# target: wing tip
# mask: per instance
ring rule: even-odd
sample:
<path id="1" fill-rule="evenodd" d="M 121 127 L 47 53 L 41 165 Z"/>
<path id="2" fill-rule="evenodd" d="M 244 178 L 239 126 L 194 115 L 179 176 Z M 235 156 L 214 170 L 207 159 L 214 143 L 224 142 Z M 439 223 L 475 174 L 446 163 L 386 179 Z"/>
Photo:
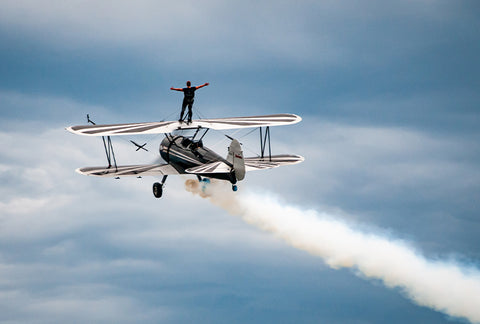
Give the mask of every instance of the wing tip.
<path id="1" fill-rule="evenodd" d="M 298 161 L 295 163 L 297 164 L 305 161 L 305 158 L 303 156 L 299 155 L 294 155 L 297 157 Z"/>
<path id="2" fill-rule="evenodd" d="M 65 127 L 65 131 L 66 130 L 71 133 L 78 135 L 91 136 L 90 134 L 87 134 L 81 131 L 74 129 L 80 127 L 81 126 L 68 126 L 70 127 Z"/>
<path id="3" fill-rule="evenodd" d="M 73 131 L 73 126 L 68 126 L 70 127 L 65 127 L 65 131 L 66 130 L 72 133 L 75 133 L 74 129 Z"/>
<path id="4" fill-rule="evenodd" d="M 293 119 L 294 117 L 295 119 L 292 123 L 292 124 L 299 123 L 301 120 L 302 122 L 302 117 L 298 116 L 300 115 L 293 114 L 289 114 L 292 115 Z"/>
<path id="5" fill-rule="evenodd" d="M 75 172 L 82 175 L 89 175 L 87 174 L 82 170 L 85 168 L 78 168 L 74 170 L 76 171 Z"/>

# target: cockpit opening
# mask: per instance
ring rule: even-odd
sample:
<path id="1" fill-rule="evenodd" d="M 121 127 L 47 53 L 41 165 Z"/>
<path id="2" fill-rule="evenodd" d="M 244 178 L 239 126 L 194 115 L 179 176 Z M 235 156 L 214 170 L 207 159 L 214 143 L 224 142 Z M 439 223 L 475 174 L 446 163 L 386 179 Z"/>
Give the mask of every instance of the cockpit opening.
<path id="1" fill-rule="evenodd" d="M 200 147 L 203 147 L 203 143 L 202 140 L 197 140 L 199 141 L 192 140 L 189 138 L 186 137 L 181 140 L 181 145 L 185 148 L 190 148 L 194 150 Z"/>

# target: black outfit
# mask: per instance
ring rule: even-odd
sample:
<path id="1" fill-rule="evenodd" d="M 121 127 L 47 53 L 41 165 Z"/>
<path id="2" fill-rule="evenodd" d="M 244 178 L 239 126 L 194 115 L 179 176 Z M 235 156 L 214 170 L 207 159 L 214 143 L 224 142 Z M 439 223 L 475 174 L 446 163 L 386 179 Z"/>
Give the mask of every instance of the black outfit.
<path id="1" fill-rule="evenodd" d="M 192 120 L 192 108 L 194 101 L 194 97 L 196 89 L 196 87 L 186 87 L 188 88 L 183 88 L 184 98 L 183 100 L 181 113 L 179 121 L 183 120 L 184 111 L 185 113 L 185 109 L 188 105 L 188 113 L 187 115 L 189 124 Z"/>

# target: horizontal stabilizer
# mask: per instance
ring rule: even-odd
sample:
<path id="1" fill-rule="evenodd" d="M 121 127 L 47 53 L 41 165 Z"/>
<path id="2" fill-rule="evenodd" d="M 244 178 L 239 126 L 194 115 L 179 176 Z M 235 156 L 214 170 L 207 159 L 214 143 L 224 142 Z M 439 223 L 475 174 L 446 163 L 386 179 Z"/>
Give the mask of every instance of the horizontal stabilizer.
<path id="1" fill-rule="evenodd" d="M 133 176 L 155 176 L 170 175 L 179 174 L 179 172 L 169 164 L 154 164 L 150 165 L 136 165 L 122 166 L 114 167 L 116 166 L 106 167 L 86 167 L 77 169 L 76 172 L 85 175 L 104 177 L 110 177 Z"/>
<path id="2" fill-rule="evenodd" d="M 228 173 L 231 171 L 231 167 L 229 166 L 225 163 L 221 161 L 217 161 L 211 163 L 203 164 L 199 166 L 190 168 L 185 170 L 187 173 L 198 174 L 204 174 L 223 173 Z"/>
<path id="3" fill-rule="evenodd" d="M 285 125 L 297 123 L 301 121 L 301 117 L 293 114 L 277 114 L 273 115 L 238 117 L 225 118 L 203 119 L 194 120 L 189 124 L 176 121 L 150 122 L 121 124 L 99 125 L 88 125 L 72 126 L 65 128 L 69 131 L 76 134 L 88 136 L 104 136 L 125 135 L 148 134 L 170 133 L 176 130 L 195 129 L 201 128 L 219 130 L 260 127 Z"/>

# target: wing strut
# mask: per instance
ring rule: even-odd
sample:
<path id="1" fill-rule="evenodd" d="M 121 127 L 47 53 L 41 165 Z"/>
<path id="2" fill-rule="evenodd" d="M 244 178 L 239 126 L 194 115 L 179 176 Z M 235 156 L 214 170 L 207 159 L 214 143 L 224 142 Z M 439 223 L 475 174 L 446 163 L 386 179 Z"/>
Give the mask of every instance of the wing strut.
<path id="1" fill-rule="evenodd" d="M 106 136 L 102 136 L 102 140 L 103 142 L 106 155 L 108 164 L 108 168 L 112 168 L 112 162 L 113 160 L 113 165 L 115 168 L 116 172 L 118 172 L 118 168 L 117 165 L 114 151 L 110 136 L 104 137 Z M 91 125 L 96 125 L 90 118 L 88 113 L 87 115 L 87 122 L 93 124 Z"/>
<path id="2" fill-rule="evenodd" d="M 265 130 L 265 133 L 263 137 L 262 131 L 262 127 L 259 127 L 260 131 L 260 139 L 261 157 L 263 160 L 264 156 L 264 155 L 266 147 L 267 137 L 268 139 L 268 145 L 269 161 L 271 161 L 271 149 L 270 132 L 270 128 L 268 125 Z"/>

